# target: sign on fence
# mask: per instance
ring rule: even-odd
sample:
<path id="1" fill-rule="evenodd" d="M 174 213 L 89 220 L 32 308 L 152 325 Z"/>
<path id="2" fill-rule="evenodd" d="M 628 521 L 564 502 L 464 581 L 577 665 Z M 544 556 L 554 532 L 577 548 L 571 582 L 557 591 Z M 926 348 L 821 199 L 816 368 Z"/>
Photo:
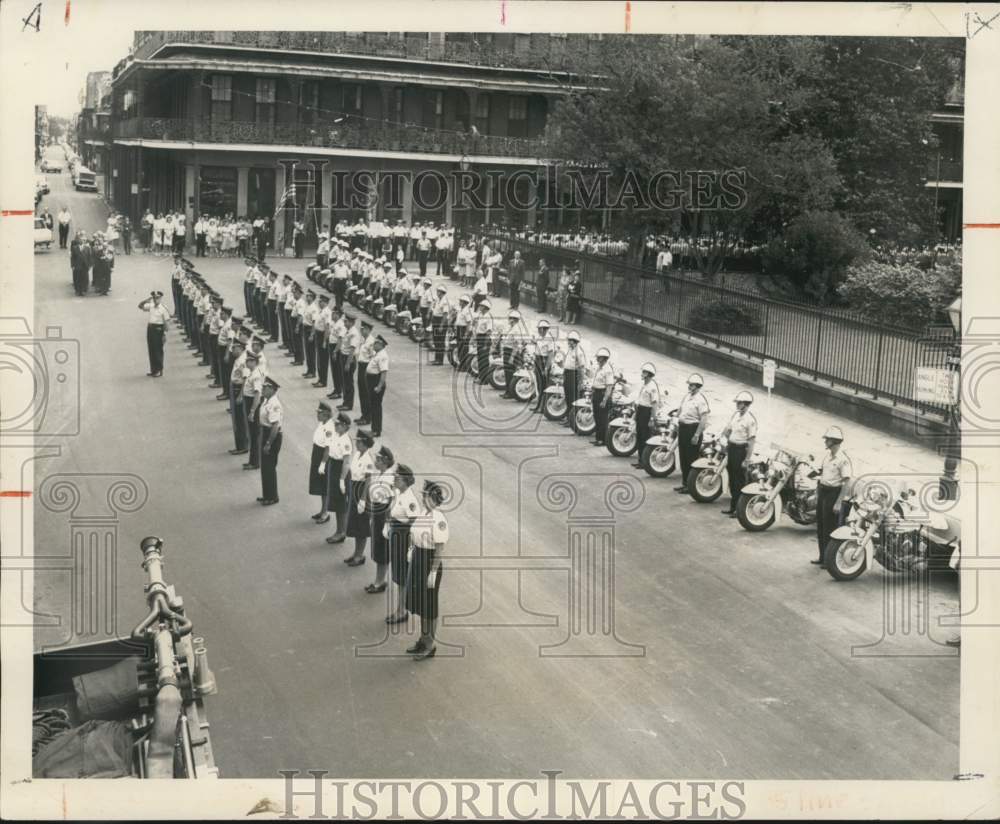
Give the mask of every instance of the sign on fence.
<path id="1" fill-rule="evenodd" d="M 958 402 L 958 384 L 959 372 L 935 367 L 916 367 L 914 380 L 915 394 L 915 401 L 920 402 L 947 405 L 952 405 Z"/>
<path id="2" fill-rule="evenodd" d="M 777 365 L 775 361 L 770 359 L 763 360 L 763 386 L 770 390 L 774 388 Z"/>

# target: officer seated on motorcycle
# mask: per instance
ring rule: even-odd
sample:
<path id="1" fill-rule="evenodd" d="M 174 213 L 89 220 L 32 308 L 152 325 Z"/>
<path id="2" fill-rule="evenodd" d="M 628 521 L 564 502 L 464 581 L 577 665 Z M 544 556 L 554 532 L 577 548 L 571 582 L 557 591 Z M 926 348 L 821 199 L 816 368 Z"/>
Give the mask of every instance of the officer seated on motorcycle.
<path id="1" fill-rule="evenodd" d="M 736 517 L 736 504 L 745 482 L 745 473 L 752 455 L 757 433 L 758 424 L 755 417 L 749 410 L 754 398 L 750 391 L 743 390 L 735 396 L 736 411 L 719 437 L 728 439 L 726 468 L 730 494 L 730 506 L 721 512 L 730 517 Z"/>

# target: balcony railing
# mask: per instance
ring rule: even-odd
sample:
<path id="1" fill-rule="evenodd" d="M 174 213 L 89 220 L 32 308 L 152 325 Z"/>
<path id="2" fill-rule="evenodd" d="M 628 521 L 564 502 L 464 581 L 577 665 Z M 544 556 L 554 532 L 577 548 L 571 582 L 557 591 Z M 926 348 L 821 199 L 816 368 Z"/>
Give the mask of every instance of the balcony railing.
<path id="1" fill-rule="evenodd" d="M 948 182 L 963 182 L 963 161 L 959 160 L 933 160 L 928 164 L 927 173 L 929 182 L 935 181 Z"/>
<path id="2" fill-rule="evenodd" d="M 241 121 L 223 121 L 165 118 L 134 118 L 117 122 L 115 126 L 115 137 L 171 141 L 289 145 L 316 147 L 477 156 L 493 156 L 535 159 L 543 156 L 545 141 L 541 138 L 522 138 L 487 135 L 472 136 L 464 133 L 433 129 L 411 124 L 380 124 L 322 121 L 311 124 L 271 124 Z"/>
<path id="3" fill-rule="evenodd" d="M 589 59 L 600 46 L 585 35 L 570 35 L 564 38 L 552 37 L 540 42 L 531 42 L 528 48 L 506 48 L 490 43 L 449 40 L 433 42 L 424 37 L 391 38 L 386 34 L 297 31 L 151 31 L 134 50 L 131 59 L 147 59 L 165 43 L 177 43 L 240 46 L 338 54 L 349 54 L 505 68 L 518 68 L 565 72 L 588 72 Z M 128 64 L 127 58 L 115 66 L 114 77 Z"/>

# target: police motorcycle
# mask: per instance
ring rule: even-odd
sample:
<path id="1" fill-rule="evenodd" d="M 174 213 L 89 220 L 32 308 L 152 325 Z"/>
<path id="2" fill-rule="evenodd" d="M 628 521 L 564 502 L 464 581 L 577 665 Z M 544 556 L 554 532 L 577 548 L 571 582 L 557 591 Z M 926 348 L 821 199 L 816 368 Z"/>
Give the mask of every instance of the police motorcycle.
<path id="1" fill-rule="evenodd" d="M 784 513 L 796 523 L 806 525 L 815 523 L 817 516 L 817 503 L 818 471 L 813 467 L 814 456 L 803 457 L 772 443 L 772 453 L 767 457 L 757 454 L 751 457 L 748 476 L 752 480 L 742 488 L 736 506 L 737 517 L 741 526 L 751 532 L 764 531 L 773 524 L 778 514 Z"/>
<path id="2" fill-rule="evenodd" d="M 593 412 L 592 396 L 593 390 L 591 377 L 584 384 L 584 397 L 574 402 L 574 412 L 570 418 L 571 427 L 577 435 L 588 436 L 594 433 L 596 429 L 596 422 Z M 621 404 L 627 395 L 628 383 L 620 371 L 614 374 L 614 383 L 607 389 L 611 394 L 609 400 L 609 409 L 614 407 L 616 403 Z M 598 355 L 608 351 L 605 349 L 598 350 Z"/>
<path id="3" fill-rule="evenodd" d="M 345 296 L 348 302 L 356 308 L 360 308 L 363 295 L 363 290 L 358 286 L 351 283 L 347 284 Z"/>
<path id="4" fill-rule="evenodd" d="M 371 303 L 371 308 L 370 313 L 373 318 L 377 320 L 381 320 L 384 318 L 385 304 L 380 291 L 374 297 Z"/>
<path id="5" fill-rule="evenodd" d="M 699 503 L 712 503 L 722 494 L 724 486 L 724 476 L 727 459 L 727 439 L 723 436 L 708 432 L 703 438 L 700 456 L 692 463 L 687 480 L 688 491 L 692 498 Z"/>
<path id="6" fill-rule="evenodd" d="M 424 324 L 423 317 L 419 309 L 411 321 L 408 332 L 409 339 L 419 345 L 424 341 L 427 333 Z"/>
<path id="7" fill-rule="evenodd" d="M 533 342 L 527 342 L 520 347 L 518 358 L 518 365 L 513 375 L 513 383 L 512 392 L 519 402 L 526 403 L 536 396 L 537 391 L 534 364 L 534 360 L 537 347 Z"/>
<path id="8" fill-rule="evenodd" d="M 647 440 L 640 457 L 640 462 L 647 473 L 653 477 L 667 477 L 674 471 L 676 464 L 679 429 L 678 419 L 679 409 L 672 409 L 665 418 L 659 414 L 651 423 L 651 437 Z"/>
<path id="9" fill-rule="evenodd" d="M 563 364 L 565 360 L 565 352 L 560 349 L 554 355 L 548 378 L 549 384 L 543 391 L 545 397 L 542 406 L 543 415 L 550 421 L 559 421 L 566 415 L 567 411 L 563 379 Z"/>
<path id="10" fill-rule="evenodd" d="M 614 416 L 610 415 L 605 441 L 608 452 L 617 457 L 627 457 L 637 450 L 638 444 L 636 416 L 636 396 L 623 397 L 620 404 L 612 403 L 612 407 L 618 414 Z M 664 402 L 668 393 L 661 390 L 657 414 L 650 422 L 651 430 L 667 422 L 671 413 L 666 411 Z M 643 366 L 644 371 L 648 364 Z"/>
<path id="11" fill-rule="evenodd" d="M 506 384 L 502 357 L 496 344 L 492 342 L 487 345 L 489 349 L 489 367 L 488 381 L 494 389 L 503 390 Z M 469 355 L 470 367 L 470 374 L 474 377 L 479 378 L 478 351 L 475 336 L 470 341 Z"/>
<path id="12" fill-rule="evenodd" d="M 959 521 L 936 512 L 923 510 L 918 506 L 916 493 L 910 489 L 904 489 L 894 496 L 883 482 L 874 481 L 860 494 L 856 494 L 846 502 L 849 506 L 846 524 L 833 531 L 824 551 L 824 566 L 834 580 L 847 581 L 856 579 L 876 561 L 890 573 L 923 575 L 931 566 L 945 560 L 951 566 L 960 551 L 961 533 Z"/>

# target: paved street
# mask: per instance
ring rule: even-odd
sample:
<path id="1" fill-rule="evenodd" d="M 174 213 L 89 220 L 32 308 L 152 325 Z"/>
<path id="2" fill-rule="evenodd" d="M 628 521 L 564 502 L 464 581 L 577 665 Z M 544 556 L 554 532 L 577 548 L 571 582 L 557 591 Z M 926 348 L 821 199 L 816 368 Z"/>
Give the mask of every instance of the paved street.
<path id="1" fill-rule="evenodd" d="M 109 297 L 73 296 L 67 252 L 55 250 L 35 256 L 36 329 L 58 326 L 81 346 L 81 434 L 35 468 L 37 483 L 51 473 L 136 473 L 149 485 L 149 500 L 139 512 L 121 515 L 116 577 L 118 631 L 125 634 L 145 613 L 138 541 L 148 534 L 166 539 L 166 573 L 207 646 L 220 693 L 207 701 L 217 761 L 224 777 L 272 777 L 281 769 L 326 769 L 341 777 L 522 777 L 552 769 L 577 778 L 655 777 L 941 779 L 958 772 L 958 664 L 956 652 L 915 633 L 881 643 L 886 575 L 880 567 L 845 585 L 807 562 L 816 552 L 814 531 L 782 521 L 757 536 L 718 514 L 723 501 L 703 506 L 672 492 L 676 478 L 655 479 L 547 421 L 508 425 L 523 409 L 492 392 L 468 400 L 450 368 L 427 368 L 413 343 L 389 334 L 391 366 L 383 441 L 421 476 L 444 477 L 461 490 L 446 555 L 438 658 L 417 664 L 401 654 L 411 635 L 386 635 L 384 597 L 364 594 L 374 566 L 345 567 L 350 543 L 332 548 L 322 540 L 332 531 L 309 520 L 317 505 L 306 493 L 314 410 L 322 395 L 273 347 L 267 348 L 287 415 L 279 467 L 280 505 L 261 509 L 259 478 L 226 452 L 233 446 L 228 414 L 175 328 L 168 332 L 164 378 L 146 378 L 145 316 L 135 306 L 155 287 L 169 295 L 169 258 L 118 255 Z M 583 515 L 605 519 L 584 526 L 614 540 L 613 606 L 615 643 L 602 624 L 563 657 L 539 652 L 570 636 L 567 537 Z M 935 472 L 940 468 L 934 454 L 851 424 L 846 445 L 858 471 Z M 826 418 L 795 402 L 758 403 L 764 446 L 773 440 L 819 454 Z M 97 195 L 73 193 L 66 173 L 48 176 L 53 191 L 43 201 L 55 215 L 64 199 L 80 229 L 101 229 L 108 211 Z M 584 346 L 610 345 L 626 372 L 653 358 L 674 398 L 690 370 L 657 354 L 585 333 Z M 198 260 L 198 269 L 243 315 L 241 260 Z M 956 608 L 956 582 L 947 577 L 933 581 L 919 603 L 937 643 L 948 635 L 935 618 Z M 37 576 L 35 609 L 61 614 L 69 611 L 68 581 L 56 574 Z M 36 546 L 67 547 L 67 516 L 35 505 Z M 705 372 L 716 431 L 728 416 L 737 383 Z M 606 509 L 604 489 L 618 478 L 630 479 L 643 503 Z M 577 508 L 560 511 L 562 491 L 550 491 L 554 473 L 576 487 Z M 304 261 L 269 261 L 304 282 Z M 463 419 L 489 420 L 489 428 L 462 432 L 456 405 Z M 66 633 L 36 631 L 36 646 L 58 643 Z"/>

